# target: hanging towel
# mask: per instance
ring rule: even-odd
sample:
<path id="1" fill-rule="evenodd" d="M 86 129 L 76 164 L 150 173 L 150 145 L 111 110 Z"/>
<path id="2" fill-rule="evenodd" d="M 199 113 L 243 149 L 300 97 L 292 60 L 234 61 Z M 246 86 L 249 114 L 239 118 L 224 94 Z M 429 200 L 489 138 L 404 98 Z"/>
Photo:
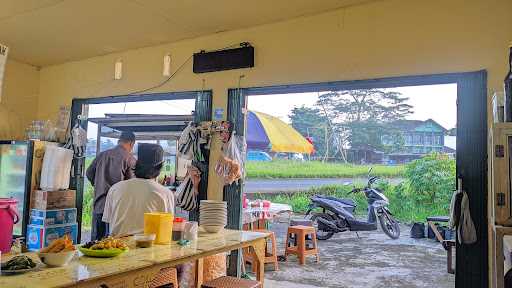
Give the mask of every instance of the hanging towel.
<path id="1" fill-rule="evenodd" d="M 459 224 L 460 218 L 460 212 L 462 196 L 461 190 L 455 190 L 452 196 L 450 204 L 450 215 L 449 228 L 453 230 L 456 230 Z"/>
<path id="2" fill-rule="evenodd" d="M 474 244 L 477 240 L 476 230 L 470 214 L 470 207 L 469 198 L 466 192 L 462 190 L 462 199 L 460 207 L 460 217 L 458 225 L 457 234 L 459 243 L 464 244 Z"/>

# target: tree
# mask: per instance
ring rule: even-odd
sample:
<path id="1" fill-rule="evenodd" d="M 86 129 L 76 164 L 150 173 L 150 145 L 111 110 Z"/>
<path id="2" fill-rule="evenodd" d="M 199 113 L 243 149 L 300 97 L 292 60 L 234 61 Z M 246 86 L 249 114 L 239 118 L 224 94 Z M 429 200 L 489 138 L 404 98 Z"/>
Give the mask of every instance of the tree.
<path id="1" fill-rule="evenodd" d="M 368 120 L 372 120 L 376 122 L 388 122 L 403 119 L 408 115 L 412 113 L 412 106 L 405 103 L 408 99 L 407 97 L 402 97 L 400 92 L 386 91 L 378 89 L 360 89 L 358 90 L 351 90 L 331 92 L 320 95 L 318 104 L 324 106 L 330 116 L 338 122 L 344 122 L 348 123 L 355 122 L 363 122 Z"/>
<path id="2" fill-rule="evenodd" d="M 345 128 L 349 131 L 348 140 L 352 148 L 358 148 L 383 150 L 387 152 L 399 149 L 400 144 L 403 145 L 403 140 L 401 134 L 390 124 L 394 121 L 403 119 L 408 115 L 412 113 L 412 106 L 405 103 L 408 99 L 397 92 L 378 89 L 359 89 L 357 90 L 335 91 L 320 95 L 317 104 L 324 111 L 325 115 L 338 129 Z M 384 144 L 382 140 L 383 136 L 391 137 L 390 141 L 391 145 Z"/>
<path id="3" fill-rule="evenodd" d="M 302 135 L 306 137 L 308 136 L 313 138 L 314 145 L 315 151 L 317 155 L 324 155 L 326 148 L 325 139 L 327 126 L 325 117 L 322 116 L 319 109 L 302 106 L 300 107 L 294 107 L 291 112 L 289 116 L 291 123 L 292 127 L 298 131 Z"/>

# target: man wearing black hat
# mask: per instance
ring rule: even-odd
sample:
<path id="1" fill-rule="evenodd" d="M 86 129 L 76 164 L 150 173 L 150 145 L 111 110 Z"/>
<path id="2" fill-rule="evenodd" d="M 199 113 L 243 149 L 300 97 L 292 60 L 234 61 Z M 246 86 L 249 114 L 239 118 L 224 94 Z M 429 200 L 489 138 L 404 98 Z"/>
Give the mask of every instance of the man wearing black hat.
<path id="1" fill-rule="evenodd" d="M 102 152 L 95 158 L 87 170 L 86 175 L 89 180 L 94 187 L 94 196 L 93 207 L 91 240 L 98 240 L 104 238 L 108 233 L 107 223 L 103 222 L 102 219 L 106 198 L 109 190 L 113 185 L 121 181 L 133 178 L 134 174 L 133 169 L 134 169 L 136 160 L 132 154 L 135 143 L 135 136 L 131 131 L 122 132 L 116 147 Z"/>
<path id="2" fill-rule="evenodd" d="M 132 234 L 143 233 L 144 227 L 144 213 L 159 212 L 170 213 L 174 214 L 175 203 L 173 194 L 171 191 L 160 184 L 156 180 L 160 173 L 164 162 L 164 151 L 160 145 L 153 144 L 142 143 L 138 145 L 138 153 L 135 171 L 136 178 L 119 182 L 111 187 L 107 196 L 102 221 L 109 223 L 110 235 L 116 236 Z"/>

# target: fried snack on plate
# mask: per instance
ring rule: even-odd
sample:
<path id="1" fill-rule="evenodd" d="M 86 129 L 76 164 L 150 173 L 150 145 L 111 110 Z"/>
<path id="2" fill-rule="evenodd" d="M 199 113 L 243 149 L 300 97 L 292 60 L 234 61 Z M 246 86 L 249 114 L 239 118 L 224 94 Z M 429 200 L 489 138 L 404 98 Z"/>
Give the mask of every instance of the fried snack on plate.
<path id="1" fill-rule="evenodd" d="M 59 238 L 51 242 L 50 245 L 40 250 L 42 251 L 39 252 L 46 253 L 58 253 L 64 251 L 71 251 L 75 250 L 75 248 L 72 241 L 71 241 L 67 235 L 63 236 L 65 237 Z"/>

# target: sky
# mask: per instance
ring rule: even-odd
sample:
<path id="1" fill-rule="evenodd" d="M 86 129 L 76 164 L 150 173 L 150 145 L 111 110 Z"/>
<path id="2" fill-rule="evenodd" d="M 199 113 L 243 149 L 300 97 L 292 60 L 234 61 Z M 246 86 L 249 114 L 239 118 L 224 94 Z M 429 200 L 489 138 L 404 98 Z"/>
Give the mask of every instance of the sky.
<path id="1" fill-rule="evenodd" d="M 412 106 L 413 113 L 407 117 L 407 119 L 416 120 L 425 120 L 431 118 L 447 129 L 456 128 L 456 108 L 457 84 L 444 84 L 442 85 L 412 86 L 388 89 L 387 90 L 400 92 L 404 96 L 410 99 L 406 102 Z M 187 99 L 185 100 L 155 101 L 150 101 L 126 103 L 98 104 L 90 105 L 89 110 L 89 118 L 98 117 L 104 117 L 105 113 L 161 114 L 166 114 L 183 115 L 190 114 L 194 109 L 194 99 Z M 296 94 L 264 95 L 254 96 L 250 96 L 248 100 L 248 108 L 251 110 L 262 112 L 275 116 L 288 123 L 289 121 L 288 115 L 294 107 L 304 105 L 309 107 L 313 106 L 318 98 L 318 93 L 300 93 Z M 88 138 L 96 138 L 97 127 L 94 123 L 89 123 Z M 273 98 L 269 102 L 269 97 Z"/>
<path id="2" fill-rule="evenodd" d="M 457 84 L 444 84 L 442 85 L 437 85 L 415 86 L 385 89 L 389 91 L 396 91 L 402 93 L 402 96 L 410 98 L 406 103 L 413 106 L 413 113 L 406 118 L 412 120 L 426 120 L 430 118 L 434 120 L 447 129 L 455 128 L 456 124 L 456 108 Z M 289 123 L 288 115 L 294 107 L 299 107 L 303 105 L 311 107 L 315 104 L 318 98 L 318 93 L 299 93 L 295 94 L 266 95 L 250 96 L 248 102 L 248 109 L 269 114 L 279 118 L 285 122 Z M 269 97 L 273 97 L 270 103 Z"/>

